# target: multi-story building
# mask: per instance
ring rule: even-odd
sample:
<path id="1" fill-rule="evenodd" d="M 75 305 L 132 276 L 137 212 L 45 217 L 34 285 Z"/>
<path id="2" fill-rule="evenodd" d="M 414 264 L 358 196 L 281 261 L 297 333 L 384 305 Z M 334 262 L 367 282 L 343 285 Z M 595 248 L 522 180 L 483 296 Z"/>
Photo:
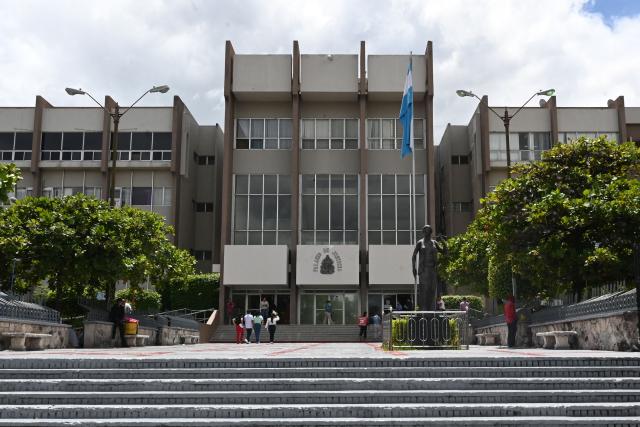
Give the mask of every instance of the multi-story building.
<path id="1" fill-rule="evenodd" d="M 439 207 L 438 222 L 439 227 L 448 237 L 465 231 L 480 206 L 480 200 L 506 178 L 506 141 L 503 122 L 489 110 L 486 95 L 478 105 L 468 125 L 448 125 L 437 148 L 438 166 L 438 203 Z M 590 137 L 605 135 L 610 139 L 621 141 L 633 140 L 640 143 L 640 108 L 625 107 L 623 96 L 608 102 L 608 107 L 558 107 L 554 96 L 535 107 L 522 109 L 510 123 L 510 156 L 512 164 L 540 160 L 542 152 L 553 146 L 581 136 Z M 501 113 L 505 107 L 491 107 Z M 509 107 L 508 112 L 512 114 L 518 109 Z"/>
<path id="2" fill-rule="evenodd" d="M 227 41 L 225 61 L 225 124 L 221 222 L 222 282 L 219 311 L 224 312 L 225 302 L 230 298 L 238 311 L 247 309 L 258 310 L 261 296 L 265 296 L 278 310 L 283 323 L 318 324 L 325 321 L 325 304 L 330 300 L 332 307 L 332 322 L 339 324 L 354 324 L 361 311 L 380 312 L 384 305 L 409 304 L 413 294 L 413 278 L 411 274 L 412 234 L 419 233 L 424 223 L 435 223 L 435 191 L 433 131 L 433 82 L 432 49 L 429 41 L 424 55 L 413 55 L 414 116 L 417 230 L 410 230 L 410 187 L 411 157 L 400 158 L 402 128 L 397 120 L 410 55 L 365 55 L 365 42 L 361 42 L 359 54 L 300 54 L 298 43 L 294 41 L 292 54 L 247 55 L 235 53 L 231 43 Z"/>
<path id="3" fill-rule="evenodd" d="M 129 205 L 159 213 L 175 228 L 175 243 L 180 247 L 190 249 L 197 259 L 199 270 L 210 272 L 219 261 L 219 244 L 215 236 L 218 232 L 220 201 L 215 192 L 223 172 L 216 166 L 222 156 L 222 131 L 219 126 L 200 126 L 177 95 L 170 107 L 137 107 L 130 110 L 121 119 L 118 138 L 118 153 L 115 181 L 115 194 L 117 205 Z M 108 199 L 109 175 L 111 168 L 110 142 L 112 135 L 112 122 L 110 116 L 100 108 L 77 108 L 55 107 L 38 95 L 34 107 L 14 108 L 0 107 L 0 161 L 15 163 L 21 170 L 23 178 L 17 185 L 13 196 L 19 199 L 28 196 L 60 197 L 81 193 L 104 199 Z M 107 96 L 104 105 L 111 110 L 115 105 L 113 99 Z"/>

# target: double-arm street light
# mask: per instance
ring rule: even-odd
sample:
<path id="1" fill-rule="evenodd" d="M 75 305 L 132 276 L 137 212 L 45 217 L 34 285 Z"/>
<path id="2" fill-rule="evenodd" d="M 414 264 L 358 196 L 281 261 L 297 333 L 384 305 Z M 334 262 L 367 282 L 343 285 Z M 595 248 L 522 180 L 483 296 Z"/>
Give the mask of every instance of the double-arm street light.
<path id="1" fill-rule="evenodd" d="M 118 103 L 116 103 L 113 112 L 107 109 L 88 92 L 81 89 L 66 88 L 65 90 L 67 94 L 72 96 L 77 95 L 87 95 L 107 113 L 109 114 L 114 123 L 114 127 L 113 136 L 111 144 L 111 155 L 112 165 L 110 173 L 109 196 L 109 202 L 111 206 L 115 206 L 115 180 L 118 142 L 119 122 L 122 117 L 146 95 L 149 93 L 165 93 L 169 91 L 169 86 L 165 85 L 155 86 L 145 92 L 132 104 L 122 112 L 120 112 L 120 108 Z"/>
<path id="2" fill-rule="evenodd" d="M 550 89 L 536 92 L 519 108 L 513 114 L 509 114 L 507 107 L 505 107 L 503 116 L 501 115 L 488 105 L 487 106 L 503 123 L 505 131 L 506 141 L 506 151 L 507 173 L 509 179 L 511 176 L 511 162 L 510 149 L 509 128 L 510 122 L 532 99 L 536 96 L 552 96 L 556 93 L 554 89 Z M 456 92 L 459 97 L 474 97 L 482 102 L 482 99 L 472 92 L 464 90 L 457 90 Z"/>

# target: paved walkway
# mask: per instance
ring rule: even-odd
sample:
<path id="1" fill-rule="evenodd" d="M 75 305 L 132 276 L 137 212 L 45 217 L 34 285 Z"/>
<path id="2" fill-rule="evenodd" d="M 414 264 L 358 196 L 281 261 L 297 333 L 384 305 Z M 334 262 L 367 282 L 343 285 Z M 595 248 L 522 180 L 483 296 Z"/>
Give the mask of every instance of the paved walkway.
<path id="1" fill-rule="evenodd" d="M 528 358 L 551 357 L 555 358 L 570 357 L 613 358 L 640 358 L 640 353 L 579 350 L 548 350 L 537 348 L 527 348 L 517 349 L 495 346 L 471 346 L 469 350 L 394 351 L 390 352 L 382 350 L 380 343 L 309 343 L 239 344 L 214 343 L 210 344 L 167 346 L 156 346 L 132 348 L 86 349 L 54 349 L 30 352 L 0 351 L 0 359 L 70 359 L 226 359 L 305 358 L 411 358 L 438 359 L 465 358 Z"/>

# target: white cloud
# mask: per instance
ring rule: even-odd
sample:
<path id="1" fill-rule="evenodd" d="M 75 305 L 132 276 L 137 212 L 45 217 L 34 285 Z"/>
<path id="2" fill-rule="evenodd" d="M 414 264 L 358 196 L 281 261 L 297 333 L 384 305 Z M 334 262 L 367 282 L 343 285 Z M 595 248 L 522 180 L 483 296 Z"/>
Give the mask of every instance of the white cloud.
<path id="1" fill-rule="evenodd" d="M 203 124 L 223 123 L 224 107 L 222 96 L 225 39 L 231 39 L 238 53 L 286 53 L 292 50 L 292 40 L 298 39 L 303 52 L 359 52 L 359 40 L 367 40 L 367 53 L 389 53 L 424 52 L 427 39 L 435 42 L 435 133 L 437 142 L 447 122 L 467 123 L 475 103 L 455 96 L 455 89 L 464 88 L 490 95 L 491 104 L 518 105 L 537 89 L 557 88 L 559 105 L 605 106 L 607 100 L 624 94 L 627 105 L 640 105 L 640 88 L 638 84 L 640 17 L 619 17 L 606 25 L 601 16 L 583 11 L 585 0 L 481 1 L 368 0 L 350 1 L 191 1 L 113 1 L 107 2 L 24 0 L 0 3 L 0 14 L 5 17 L 0 38 L 0 105 L 32 105 L 37 93 L 56 105 L 89 105 L 86 98 L 70 98 L 62 92 L 65 86 L 78 86 L 91 91 L 97 98 L 109 94 L 125 105 L 153 84 L 168 84 Z M 145 98 L 145 105 L 169 105 L 170 97 L 157 95 Z"/>

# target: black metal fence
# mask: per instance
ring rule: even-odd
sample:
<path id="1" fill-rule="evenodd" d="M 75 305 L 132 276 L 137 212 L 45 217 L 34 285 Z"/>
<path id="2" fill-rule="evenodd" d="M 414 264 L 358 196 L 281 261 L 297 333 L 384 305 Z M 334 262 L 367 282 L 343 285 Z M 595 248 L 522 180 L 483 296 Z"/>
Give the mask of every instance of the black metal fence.
<path id="1" fill-rule="evenodd" d="M 61 321 L 59 312 L 32 302 L 22 301 L 10 294 L 0 293 L 0 318 L 16 319 L 47 322 L 52 323 L 60 323 Z"/>
<path id="2" fill-rule="evenodd" d="M 464 311 L 397 311 L 384 314 L 383 319 L 383 347 L 388 350 L 401 349 L 468 349 L 469 341 L 468 314 Z"/>

